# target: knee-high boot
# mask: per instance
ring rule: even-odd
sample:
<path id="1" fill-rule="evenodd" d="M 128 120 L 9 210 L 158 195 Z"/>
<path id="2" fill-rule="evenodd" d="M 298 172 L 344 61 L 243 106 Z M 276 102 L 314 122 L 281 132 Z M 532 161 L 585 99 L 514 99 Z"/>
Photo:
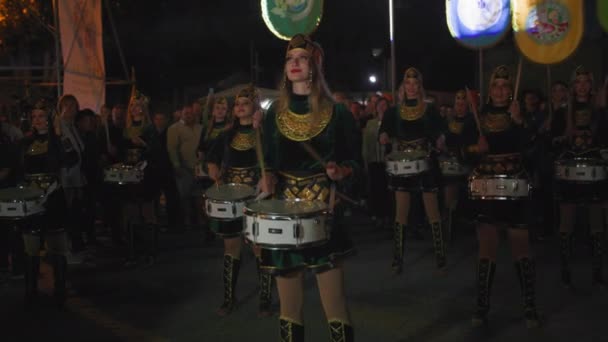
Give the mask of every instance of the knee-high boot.
<path id="1" fill-rule="evenodd" d="M 25 304 L 26 308 L 29 308 L 36 304 L 38 295 L 38 276 L 40 264 L 40 256 L 25 256 Z"/>
<path id="2" fill-rule="evenodd" d="M 394 225 L 394 257 L 392 263 L 392 268 L 393 274 L 401 274 L 403 265 L 403 258 L 404 250 L 405 236 L 404 234 L 407 226 L 396 223 Z"/>
<path id="3" fill-rule="evenodd" d="M 262 271 L 260 267 L 260 260 L 256 260 L 257 264 L 257 268 L 259 280 L 260 294 L 260 300 L 259 305 L 258 316 L 263 317 L 272 316 L 272 310 L 271 306 L 272 302 L 272 297 L 271 295 L 273 279 L 271 275 Z"/>
<path id="4" fill-rule="evenodd" d="M 354 342 L 354 331 L 352 326 L 346 323 L 339 320 L 328 320 L 330 335 L 330 342 Z"/>
<path id="5" fill-rule="evenodd" d="M 571 234 L 562 232 L 560 235 L 560 256 L 561 274 L 561 278 L 562 284 L 566 287 L 571 287 L 571 274 L 569 262 L 570 261 L 572 246 L 572 241 Z"/>
<path id="6" fill-rule="evenodd" d="M 431 224 L 431 228 L 433 239 L 433 243 L 436 259 L 437 267 L 442 268 L 446 266 L 446 258 L 442 227 L 440 222 L 436 222 Z"/>
<path id="7" fill-rule="evenodd" d="M 487 317 L 490 307 L 490 302 L 491 290 L 493 282 L 496 266 L 495 262 L 488 259 L 479 259 L 477 271 L 477 303 L 475 312 L 472 318 L 472 323 L 473 327 L 478 327 L 487 323 Z"/>
<path id="8" fill-rule="evenodd" d="M 218 309 L 217 314 L 221 316 L 225 316 L 230 314 L 235 307 L 236 300 L 235 297 L 235 290 L 239 272 L 240 268 L 240 259 L 237 259 L 230 255 L 224 255 L 223 273 L 224 293 L 224 297 L 223 302 L 220 308 Z"/>
<path id="9" fill-rule="evenodd" d="M 302 324 L 290 319 L 286 317 L 279 317 L 279 342 L 304 342 L 304 327 Z"/>
<path id="10" fill-rule="evenodd" d="M 67 260 L 66 256 L 60 255 L 53 255 L 49 257 L 54 271 L 54 296 L 57 306 L 63 307 L 67 298 L 66 286 L 67 264 Z"/>
<path id="11" fill-rule="evenodd" d="M 605 286 L 605 282 L 603 276 L 603 266 L 604 244 L 604 236 L 602 232 L 596 232 L 591 235 L 592 245 L 592 270 L 593 284 L 596 285 Z"/>
<path id="12" fill-rule="evenodd" d="M 535 293 L 535 278 L 536 274 L 535 269 L 535 263 L 533 259 L 525 257 L 515 262 L 515 266 L 520 283 L 524 307 L 524 315 L 528 328 L 535 328 L 540 326 L 540 320 L 536 310 L 536 306 L 535 302 L 536 298 Z"/>

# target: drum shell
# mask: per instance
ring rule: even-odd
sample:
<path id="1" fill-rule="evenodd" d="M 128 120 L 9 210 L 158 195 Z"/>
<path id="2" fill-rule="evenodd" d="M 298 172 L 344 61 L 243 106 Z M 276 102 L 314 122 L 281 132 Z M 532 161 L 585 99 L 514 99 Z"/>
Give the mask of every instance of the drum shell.
<path id="1" fill-rule="evenodd" d="M 440 159 L 439 162 L 440 169 L 443 176 L 452 177 L 464 177 L 470 175 L 470 168 L 467 166 L 461 163 L 458 159 L 454 158 L 449 158 L 447 159 Z"/>
<path id="2" fill-rule="evenodd" d="M 203 196 L 204 200 L 204 210 L 209 217 L 220 221 L 231 221 L 239 219 L 243 216 L 243 212 L 246 203 L 254 198 L 255 190 L 246 184 L 234 183 L 229 183 L 217 186 L 213 186 L 206 190 Z"/>
<path id="3" fill-rule="evenodd" d="M 605 162 L 603 161 L 587 158 L 573 158 L 575 159 L 559 160 L 554 163 L 554 176 L 556 181 L 572 182 L 579 183 L 592 183 L 606 181 L 608 178 L 608 173 Z"/>
<path id="4" fill-rule="evenodd" d="M 252 199 L 254 197 L 249 197 L 242 199 L 229 201 L 221 200 L 217 200 L 205 197 L 205 211 L 208 217 L 221 221 L 230 221 L 237 220 L 243 217 L 243 212 L 247 201 Z"/>
<path id="5" fill-rule="evenodd" d="M 107 183 L 122 185 L 127 184 L 140 184 L 144 177 L 144 171 L 136 167 L 129 166 L 125 164 L 118 164 L 104 169 L 104 182 Z"/>
<path id="6" fill-rule="evenodd" d="M 531 194 L 532 188 L 531 182 L 527 178 L 519 177 L 515 175 L 472 175 L 469 179 L 469 197 L 474 200 L 524 200 L 529 198 Z"/>
<path id="7" fill-rule="evenodd" d="M 44 201 L 45 197 L 42 191 L 39 196 L 31 196 L 24 198 L 16 194 L 14 198 L 10 199 L 0 199 L 0 218 L 18 219 L 45 213 Z"/>
<path id="8" fill-rule="evenodd" d="M 326 211 L 311 214 L 299 215 L 281 215 L 258 213 L 245 208 L 244 231 L 244 235 L 246 239 L 266 249 L 277 250 L 294 250 L 320 246 L 326 243 L 330 238 L 330 219 Z"/>

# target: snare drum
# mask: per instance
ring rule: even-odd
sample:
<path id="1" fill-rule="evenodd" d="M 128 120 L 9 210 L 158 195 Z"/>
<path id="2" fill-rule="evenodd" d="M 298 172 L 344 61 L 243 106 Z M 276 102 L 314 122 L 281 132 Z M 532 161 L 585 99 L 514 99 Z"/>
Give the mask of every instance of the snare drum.
<path id="1" fill-rule="evenodd" d="M 45 196 L 42 190 L 34 188 L 20 186 L 22 187 L 9 188 L 0 190 L 0 217 L 16 219 L 17 218 L 23 218 L 44 213 L 45 211 L 44 204 Z"/>
<path id="2" fill-rule="evenodd" d="M 244 234 L 246 239 L 267 249 L 280 250 L 290 250 L 306 248 L 322 245 L 329 241 L 331 228 L 329 223 L 328 208 L 325 202 L 294 199 L 286 200 L 261 200 L 248 203 L 245 208 L 245 219 Z"/>
<path id="3" fill-rule="evenodd" d="M 439 163 L 441 171 L 444 176 L 455 177 L 460 177 L 467 176 L 470 172 L 469 168 L 461 163 L 456 157 L 449 157 L 445 158 L 439 159 Z"/>
<path id="4" fill-rule="evenodd" d="M 126 150 L 125 163 L 127 164 L 134 165 L 142 161 L 143 150 L 140 148 L 132 148 Z"/>
<path id="5" fill-rule="evenodd" d="M 500 175 L 474 174 L 469 179 L 469 194 L 471 199 L 476 200 L 524 200 L 528 198 L 532 189 L 532 186 L 530 180 L 520 175 Z"/>
<path id="6" fill-rule="evenodd" d="M 245 206 L 245 202 L 254 198 L 255 190 L 250 186 L 243 184 L 230 183 L 217 186 L 212 186 L 204 193 L 205 201 L 205 210 L 208 216 L 217 220 L 224 221 L 230 221 L 238 219 L 242 217 Z"/>
<path id="7" fill-rule="evenodd" d="M 140 184 L 144 177 L 144 173 L 142 167 L 122 163 L 118 163 L 104 169 L 104 182 L 111 184 L 125 185 L 128 184 Z"/>
<path id="8" fill-rule="evenodd" d="M 407 177 L 410 176 L 417 175 L 430 169 L 430 164 L 427 151 L 422 150 L 407 150 L 403 151 L 395 151 L 386 156 L 386 169 L 389 174 L 393 176 Z"/>
<path id="9" fill-rule="evenodd" d="M 41 189 L 44 193 L 51 192 L 56 188 L 57 184 L 57 177 L 55 174 L 43 173 L 37 174 L 25 174 L 24 178 L 26 183 L 28 187 L 33 188 Z"/>
<path id="10" fill-rule="evenodd" d="M 605 161 L 592 158 L 573 158 L 571 159 L 559 160 L 555 162 L 555 179 L 561 181 L 585 183 L 599 182 L 608 179 Z"/>

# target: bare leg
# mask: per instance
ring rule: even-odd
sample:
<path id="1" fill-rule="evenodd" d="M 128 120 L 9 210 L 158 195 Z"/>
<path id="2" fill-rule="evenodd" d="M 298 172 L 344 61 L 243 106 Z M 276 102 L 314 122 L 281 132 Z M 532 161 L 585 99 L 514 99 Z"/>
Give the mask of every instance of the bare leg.
<path id="1" fill-rule="evenodd" d="M 303 324 L 303 316 L 302 312 L 303 300 L 303 271 L 297 271 L 290 274 L 276 277 L 277 288 L 280 301 L 280 317 L 297 323 L 301 325 Z"/>
<path id="2" fill-rule="evenodd" d="M 426 214 L 430 223 L 433 237 L 433 244 L 438 268 L 442 268 L 446 266 L 446 258 L 442 227 L 438 201 L 436 192 L 423 192 L 423 201 Z"/>
<path id="3" fill-rule="evenodd" d="M 330 332 L 330 341 L 354 341 L 354 336 L 353 328 L 350 323 L 350 316 L 347 308 L 346 299 L 344 291 L 344 277 L 342 265 L 338 265 L 336 268 L 317 274 L 317 280 L 321 299 L 328 323 Z"/>

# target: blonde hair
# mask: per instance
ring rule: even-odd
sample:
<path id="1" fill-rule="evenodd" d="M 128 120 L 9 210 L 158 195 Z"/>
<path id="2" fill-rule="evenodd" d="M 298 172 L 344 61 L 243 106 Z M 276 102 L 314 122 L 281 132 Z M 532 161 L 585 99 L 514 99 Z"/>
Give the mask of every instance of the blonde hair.
<path id="1" fill-rule="evenodd" d="M 132 127 L 133 123 L 133 108 L 136 106 L 140 106 L 142 110 L 143 114 L 142 122 L 142 126 L 145 126 L 149 124 L 150 119 L 148 106 L 143 104 L 136 101 L 133 101 L 129 106 L 127 110 L 126 118 L 125 127 L 128 128 Z"/>

